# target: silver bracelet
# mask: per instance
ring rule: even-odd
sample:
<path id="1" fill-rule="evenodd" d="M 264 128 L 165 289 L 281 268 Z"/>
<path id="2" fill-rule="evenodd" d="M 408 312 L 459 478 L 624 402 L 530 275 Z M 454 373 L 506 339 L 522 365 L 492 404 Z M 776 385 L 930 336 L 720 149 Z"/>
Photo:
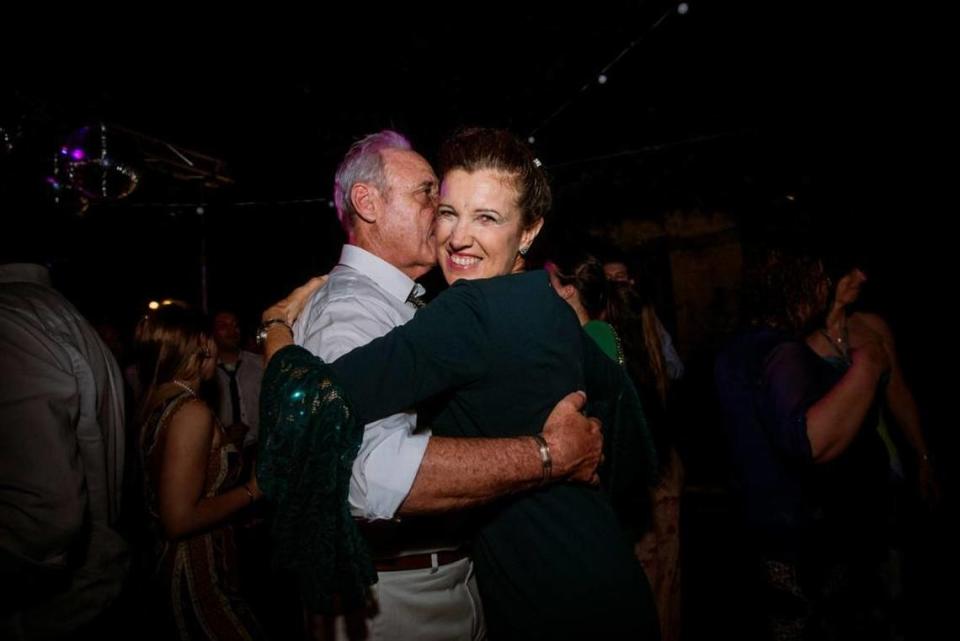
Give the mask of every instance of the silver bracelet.
<path id="1" fill-rule="evenodd" d="M 292 337 L 294 334 L 292 326 L 283 318 L 274 318 L 263 321 L 258 329 L 256 336 L 256 341 L 259 346 L 263 346 L 267 338 L 269 331 L 274 325 L 281 324 L 286 328 Z"/>
<path id="2" fill-rule="evenodd" d="M 545 484 L 550 481 L 552 474 L 552 460 L 548 444 L 542 435 L 536 434 L 531 436 L 538 445 L 541 460 L 543 469 L 543 476 L 540 484 Z"/>

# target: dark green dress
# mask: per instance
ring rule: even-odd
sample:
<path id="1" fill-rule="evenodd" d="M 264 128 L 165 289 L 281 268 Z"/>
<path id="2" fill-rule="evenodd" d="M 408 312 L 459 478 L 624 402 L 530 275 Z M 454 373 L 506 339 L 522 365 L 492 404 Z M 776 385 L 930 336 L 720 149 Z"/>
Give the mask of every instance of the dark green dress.
<path id="1" fill-rule="evenodd" d="M 656 476 L 655 456 L 633 388 L 618 365 L 602 353 L 582 329 L 569 306 L 555 294 L 544 271 L 456 283 L 403 326 L 333 362 L 332 369 L 363 424 L 417 405 L 420 424 L 429 426 L 436 435 L 452 437 L 506 437 L 537 433 L 555 404 L 569 392 L 585 388 L 595 413 L 605 419 L 605 491 L 562 482 L 500 501 L 478 512 L 472 550 L 491 639 L 573 639 L 606 638 L 655 639 L 659 636 L 654 605 L 647 582 L 611 502 L 629 516 L 632 497 L 643 494 L 642 486 Z"/>

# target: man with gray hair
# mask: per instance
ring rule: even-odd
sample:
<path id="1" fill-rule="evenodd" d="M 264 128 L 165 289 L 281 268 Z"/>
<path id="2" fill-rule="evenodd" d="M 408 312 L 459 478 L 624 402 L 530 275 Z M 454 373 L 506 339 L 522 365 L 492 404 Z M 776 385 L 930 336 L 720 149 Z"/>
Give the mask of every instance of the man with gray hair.
<path id="1" fill-rule="evenodd" d="M 545 476 L 540 451 L 530 438 L 477 439 L 436 437 L 417 425 L 413 409 L 366 425 L 362 444 L 353 466 L 348 500 L 370 546 L 378 574 L 376 611 L 338 617 L 337 621 L 315 619 L 313 633 L 354 638 L 444 640 L 485 638 L 485 628 L 472 564 L 452 514 L 436 515 L 482 504 L 504 495 L 536 487 Z M 432 231 L 440 184 L 428 162 L 397 132 L 383 131 L 363 138 L 351 147 L 336 173 L 335 201 L 348 241 L 325 286 L 309 300 L 294 327 L 295 341 L 329 363 L 412 319 L 424 290 L 414 281 L 436 265 Z M 592 482 L 601 450 L 599 427 L 579 413 L 585 399 L 578 393 L 561 400 L 548 419 L 542 433 L 551 453 L 554 479 Z"/>

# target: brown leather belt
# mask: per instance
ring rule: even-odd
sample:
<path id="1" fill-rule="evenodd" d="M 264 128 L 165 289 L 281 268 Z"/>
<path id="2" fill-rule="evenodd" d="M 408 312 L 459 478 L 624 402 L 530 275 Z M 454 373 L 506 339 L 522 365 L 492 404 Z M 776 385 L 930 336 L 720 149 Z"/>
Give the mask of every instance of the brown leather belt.
<path id="1" fill-rule="evenodd" d="M 433 555 L 437 557 L 437 565 L 441 567 L 468 557 L 467 550 L 462 549 L 447 551 L 440 551 L 433 553 L 416 554 L 390 558 L 374 560 L 375 569 L 379 572 L 425 569 L 433 567 Z"/>

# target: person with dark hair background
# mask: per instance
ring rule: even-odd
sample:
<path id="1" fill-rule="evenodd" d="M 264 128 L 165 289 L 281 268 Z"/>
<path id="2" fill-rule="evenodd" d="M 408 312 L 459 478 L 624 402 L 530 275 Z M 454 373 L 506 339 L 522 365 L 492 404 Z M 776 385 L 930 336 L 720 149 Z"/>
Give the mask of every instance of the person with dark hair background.
<path id="1" fill-rule="evenodd" d="M 772 639 L 825 639 L 880 638 L 885 629 L 877 611 L 868 557 L 878 534 L 873 521 L 861 522 L 863 498 L 856 474 L 862 460 L 883 447 L 874 429 L 864 429 L 875 402 L 879 381 L 890 369 L 889 357 L 878 336 L 872 337 L 850 352 L 851 366 L 843 373 L 825 362 L 805 344 L 805 336 L 822 322 L 830 293 L 822 261 L 801 250 L 790 247 L 762 250 L 749 259 L 744 288 L 749 326 L 733 338 L 721 352 L 715 365 L 715 379 L 731 450 L 735 492 L 742 506 L 750 550 L 754 553 L 760 588 L 760 608 Z"/>

